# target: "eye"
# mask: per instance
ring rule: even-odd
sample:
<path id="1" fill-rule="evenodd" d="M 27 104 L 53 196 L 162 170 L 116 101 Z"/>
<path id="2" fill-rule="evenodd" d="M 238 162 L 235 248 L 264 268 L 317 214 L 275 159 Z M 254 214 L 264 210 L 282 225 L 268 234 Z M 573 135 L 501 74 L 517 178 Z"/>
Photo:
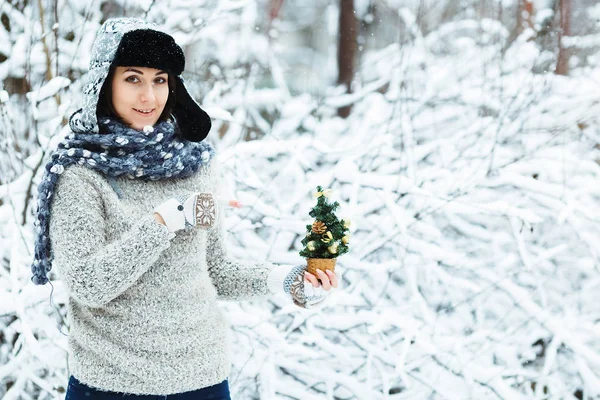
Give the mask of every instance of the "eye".
<path id="1" fill-rule="evenodd" d="M 154 82 L 158 84 L 162 84 L 167 82 L 168 81 L 164 78 L 162 77 L 158 77 L 156 78 L 155 78 Z"/>
<path id="2" fill-rule="evenodd" d="M 136 83 L 141 81 L 137 78 L 139 77 L 134 76 L 130 76 L 126 78 L 125 81 L 131 83 Z"/>

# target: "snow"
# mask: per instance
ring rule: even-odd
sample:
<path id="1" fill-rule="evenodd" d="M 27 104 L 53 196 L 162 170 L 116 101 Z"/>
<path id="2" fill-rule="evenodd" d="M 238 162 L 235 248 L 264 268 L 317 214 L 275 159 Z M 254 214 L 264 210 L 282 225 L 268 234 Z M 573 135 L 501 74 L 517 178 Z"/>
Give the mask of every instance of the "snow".
<path id="1" fill-rule="evenodd" d="M 599 69 L 581 60 L 566 78 L 548 73 L 557 55 L 539 45 L 531 28 L 510 42 L 511 32 L 499 19 L 479 18 L 467 4 L 460 13 L 423 29 L 422 20 L 447 7 L 445 3 L 384 1 L 382 7 L 401 23 L 404 42 L 363 48 L 351 94 L 334 84 L 337 7 L 322 0 L 309 7 L 286 1 L 267 38 L 265 2 L 246 0 L 211 2 L 138 0 L 118 3 L 169 27 L 188 54 L 186 82 L 214 122 L 210 138 L 223 165 L 223 196 L 241 201 L 242 208 L 225 210 L 230 253 L 239 259 L 294 264 L 305 262 L 298 255 L 316 184 L 332 189 L 341 206 L 340 217 L 351 219 L 351 252 L 337 260 L 342 283 L 322 310 L 300 310 L 283 295 L 248 302 L 220 303 L 231 325 L 233 344 L 232 399 L 487 399 L 574 398 L 578 389 L 585 400 L 600 397 L 600 198 Z M 27 96 L 14 93 L 6 86 L 0 87 L 0 347 L 0 398 L 63 399 L 68 373 L 67 287 L 53 274 L 53 287 L 34 287 L 29 280 L 36 190 L 46 157 L 68 131 L 64 123 L 81 102 L 82 78 L 89 62 L 89 49 L 103 13 L 89 0 L 60 10 L 59 21 L 49 20 L 61 35 L 73 29 L 73 41 L 60 37 L 59 75 L 48 81 L 39 23 L 31 24 L 32 5 L 23 11 L 2 3 L 13 27 L 2 46 L 11 46 L 10 58 L 0 65 L 0 79 L 27 77 L 32 86 Z M 583 35 L 562 38 L 573 51 L 596 48 L 598 32 L 591 29 Z M 309 33 L 332 46 L 322 54 L 306 47 L 304 34 L 318 21 L 323 31 Z M 548 0 L 538 0 L 536 22 L 552 16 Z M 370 1 L 356 1 L 357 15 L 366 19 Z M 349 118 L 337 117 L 337 106 L 353 105 Z M 589 19 L 598 16 L 598 5 L 587 8 Z M 54 52 L 54 34 L 45 37 Z M 512 2 L 497 2 L 508 10 Z"/>
<path id="2" fill-rule="evenodd" d="M 224 121 L 233 121 L 233 117 L 231 113 L 228 111 L 220 107 L 216 106 L 203 106 L 204 111 L 205 111 L 214 119 L 220 119 Z"/>
<path id="3" fill-rule="evenodd" d="M 594 35 L 578 36 L 572 37 L 566 36 L 561 39 L 561 43 L 567 48 L 578 48 L 582 49 L 586 48 L 591 49 L 598 47 L 600 44 L 600 34 L 592 34 Z"/>
<path id="4" fill-rule="evenodd" d="M 47 83 L 38 90 L 27 93 L 27 97 L 32 103 L 36 103 L 44 100 L 49 97 L 53 96 L 62 89 L 68 86 L 71 82 L 68 78 L 62 77 L 54 77 Z"/>

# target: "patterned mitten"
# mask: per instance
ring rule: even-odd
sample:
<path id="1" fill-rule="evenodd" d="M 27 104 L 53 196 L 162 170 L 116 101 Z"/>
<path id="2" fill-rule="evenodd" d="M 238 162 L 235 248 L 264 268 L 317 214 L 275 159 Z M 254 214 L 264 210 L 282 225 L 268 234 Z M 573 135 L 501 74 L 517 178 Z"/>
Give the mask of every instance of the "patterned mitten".
<path id="1" fill-rule="evenodd" d="M 155 208 L 154 212 L 159 214 L 163 219 L 169 231 L 173 233 L 186 228 L 197 227 L 203 229 L 209 229 L 214 226 L 217 215 L 218 206 L 215 197 L 210 193 L 195 193 L 191 194 L 178 196 L 169 199 Z"/>
<path id="2" fill-rule="evenodd" d="M 329 292 L 323 289 L 322 286 L 316 288 L 309 282 L 305 281 L 304 274 L 307 269 L 305 265 L 300 265 L 293 268 L 284 280 L 284 291 L 290 294 L 295 304 L 300 307 L 308 309 L 313 308 L 321 308 Z"/>

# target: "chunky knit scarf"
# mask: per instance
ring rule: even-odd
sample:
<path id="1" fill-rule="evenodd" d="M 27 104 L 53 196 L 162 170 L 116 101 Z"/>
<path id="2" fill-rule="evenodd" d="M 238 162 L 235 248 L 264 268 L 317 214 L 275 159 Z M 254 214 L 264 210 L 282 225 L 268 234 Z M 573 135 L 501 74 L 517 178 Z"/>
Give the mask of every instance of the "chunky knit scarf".
<path id="1" fill-rule="evenodd" d="M 77 164 L 96 170 L 110 177 L 125 176 L 132 179 L 155 180 L 188 177 L 197 172 L 200 167 L 209 163 L 215 153 L 213 148 L 208 143 L 187 141 L 177 134 L 176 123 L 169 121 L 161 122 L 154 126 L 146 126 L 141 132 L 114 120 L 104 119 L 99 121 L 100 133 L 71 133 L 58 147 L 51 157 L 51 161 L 46 165 L 44 175 L 38 187 L 38 208 L 37 213 L 34 258 L 31 268 L 33 284 L 42 285 L 48 282 L 47 274 L 51 269 L 52 256 L 49 230 L 50 206 L 58 179 L 68 165 Z"/>

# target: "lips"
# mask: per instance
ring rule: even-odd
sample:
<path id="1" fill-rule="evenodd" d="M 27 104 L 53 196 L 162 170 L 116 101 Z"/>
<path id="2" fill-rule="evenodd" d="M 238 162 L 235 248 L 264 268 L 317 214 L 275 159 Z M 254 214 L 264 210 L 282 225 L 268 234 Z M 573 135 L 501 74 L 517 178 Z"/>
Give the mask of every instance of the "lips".
<path id="1" fill-rule="evenodd" d="M 149 116 L 153 114 L 155 109 L 154 108 L 150 109 L 139 109 L 133 108 L 134 111 L 140 115 L 147 116 Z"/>

